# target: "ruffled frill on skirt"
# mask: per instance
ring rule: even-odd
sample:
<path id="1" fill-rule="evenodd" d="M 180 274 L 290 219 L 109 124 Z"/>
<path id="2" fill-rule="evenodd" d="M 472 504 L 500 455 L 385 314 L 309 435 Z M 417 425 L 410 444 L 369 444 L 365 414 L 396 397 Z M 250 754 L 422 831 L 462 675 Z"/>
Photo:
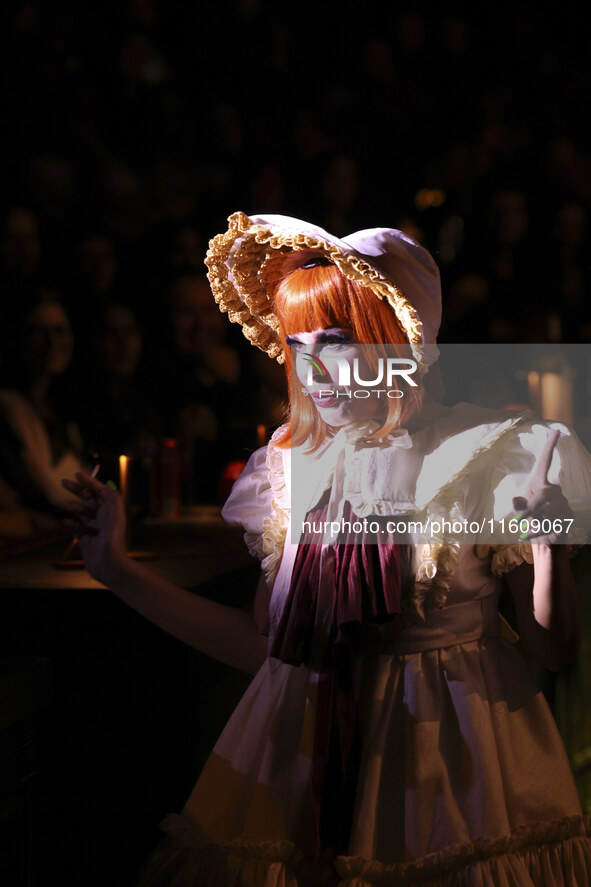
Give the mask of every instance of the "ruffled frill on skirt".
<path id="1" fill-rule="evenodd" d="M 198 835 L 190 818 L 185 814 L 178 815 L 170 814 L 164 821 L 161 826 L 169 835 L 156 849 L 144 865 L 138 881 L 138 887 L 302 887 L 291 871 L 288 864 L 294 853 L 294 845 L 288 841 L 263 841 L 246 838 L 238 838 L 218 844 L 208 843 Z"/>
<path id="2" fill-rule="evenodd" d="M 588 887 L 591 883 L 591 817 L 575 816 L 554 822 L 534 824 L 520 827 L 511 835 L 497 839 L 481 838 L 464 845 L 457 845 L 415 861 L 388 865 L 355 857 L 338 857 L 331 872 L 326 869 L 316 874 L 303 874 L 303 865 L 289 841 L 264 842 L 242 838 L 218 844 L 202 844 L 185 817 L 170 816 L 163 825 L 170 835 L 148 860 L 140 878 L 139 887 L 330 887 L 430 887 Z"/>

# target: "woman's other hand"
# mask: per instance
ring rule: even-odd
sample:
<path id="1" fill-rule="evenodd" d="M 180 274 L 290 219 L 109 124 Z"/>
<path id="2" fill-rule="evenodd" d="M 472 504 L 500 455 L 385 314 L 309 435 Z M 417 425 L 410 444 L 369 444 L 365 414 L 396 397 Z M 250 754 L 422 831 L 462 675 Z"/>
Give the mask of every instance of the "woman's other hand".
<path id="1" fill-rule="evenodd" d="M 126 520 L 123 500 L 118 492 L 87 474 L 77 472 L 75 481 L 64 479 L 62 483 L 65 489 L 78 498 L 65 506 L 71 514 L 79 544 L 88 572 L 98 581 L 104 581 L 109 567 L 126 556 L 125 542 Z"/>
<path id="2" fill-rule="evenodd" d="M 63 480 L 64 488 L 76 497 L 69 507 L 88 572 L 142 616 L 173 636 L 203 653 L 227 664 L 254 674 L 260 667 L 267 655 L 268 639 L 261 632 L 251 612 L 210 600 L 172 584 L 126 554 L 125 543 L 125 511 L 122 498 L 116 491 L 87 474 L 78 473 L 75 481 Z M 255 605 L 256 619 L 265 626 L 269 592 L 263 578 Z"/>
<path id="3" fill-rule="evenodd" d="M 550 483 L 547 477 L 551 462 L 554 448 L 560 436 L 560 432 L 554 429 L 549 434 L 545 445 L 534 467 L 523 496 L 513 498 L 513 506 L 523 530 L 520 538 L 524 541 L 532 541 L 551 545 L 564 541 L 572 524 L 574 516 L 567 499 L 565 498 L 559 485 Z"/>

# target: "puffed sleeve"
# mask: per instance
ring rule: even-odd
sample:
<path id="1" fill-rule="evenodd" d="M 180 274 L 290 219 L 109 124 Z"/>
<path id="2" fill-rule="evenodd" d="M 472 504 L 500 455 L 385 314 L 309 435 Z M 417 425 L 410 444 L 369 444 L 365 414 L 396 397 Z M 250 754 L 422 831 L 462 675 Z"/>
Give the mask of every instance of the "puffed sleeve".
<path id="1" fill-rule="evenodd" d="M 517 543 L 515 544 L 484 546 L 477 546 L 477 554 L 481 556 L 486 554 L 489 549 L 492 553 L 491 566 L 491 572 L 495 575 L 501 575 L 512 570 L 515 567 L 523 563 L 533 564 L 533 558 L 532 547 L 530 543 Z"/>
<path id="2" fill-rule="evenodd" d="M 264 556 L 262 536 L 264 520 L 272 513 L 272 493 L 267 465 L 267 446 L 259 449 L 252 454 L 242 472 L 234 483 L 230 494 L 222 510 L 222 516 L 227 523 L 236 526 L 242 526 L 245 531 L 244 539 L 250 554 L 262 560 Z"/>

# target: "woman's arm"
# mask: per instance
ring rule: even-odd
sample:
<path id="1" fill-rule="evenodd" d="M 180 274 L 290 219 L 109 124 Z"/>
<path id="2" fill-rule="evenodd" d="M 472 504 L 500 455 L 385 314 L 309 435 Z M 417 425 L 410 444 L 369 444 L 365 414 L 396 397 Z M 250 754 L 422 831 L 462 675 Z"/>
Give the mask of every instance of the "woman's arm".
<path id="1" fill-rule="evenodd" d="M 534 565 L 522 564 L 507 574 L 507 581 L 515 603 L 520 634 L 526 650 L 547 668 L 556 671 L 562 669 L 576 656 L 580 643 L 581 612 L 579 599 L 569 560 L 569 547 L 565 545 L 534 544 L 532 546 Z"/>
<path id="2" fill-rule="evenodd" d="M 77 474 L 77 482 L 63 481 L 64 487 L 80 499 L 69 508 L 76 519 L 81 549 L 88 571 L 116 594 L 119 598 L 157 626 L 198 650 L 236 668 L 255 673 L 265 659 L 267 652 L 267 639 L 261 635 L 254 614 L 263 610 L 268 597 L 266 582 L 261 576 L 252 612 L 223 605 L 179 588 L 158 576 L 143 565 L 129 558 L 125 551 L 125 517 L 120 495 L 88 475 Z"/>
<path id="3" fill-rule="evenodd" d="M 253 616 L 249 610 L 222 605 L 176 586 L 158 576 L 141 564 L 126 556 L 112 561 L 104 568 L 102 582 L 122 600 L 143 616 L 168 633 L 203 653 L 234 667 L 253 674 L 260 668 L 267 654 L 267 639 L 260 634 Z"/>
<path id="4" fill-rule="evenodd" d="M 542 532 L 525 534 L 520 538 L 532 540 L 533 565 L 523 564 L 506 575 L 515 603 L 520 631 L 526 650 L 547 668 L 556 671 L 562 669 L 576 656 L 580 642 L 581 611 L 577 591 L 569 561 L 571 546 L 557 543 L 562 535 L 553 531 L 545 536 Z M 561 519 L 558 524 L 573 515 L 559 485 L 549 483 L 548 474 L 554 449 L 559 438 L 559 430 L 551 430 L 544 446 L 536 462 L 524 495 L 513 499 L 514 508 L 521 513 L 519 517 L 531 526 L 542 527 L 546 518 L 554 528 L 556 518 Z"/>

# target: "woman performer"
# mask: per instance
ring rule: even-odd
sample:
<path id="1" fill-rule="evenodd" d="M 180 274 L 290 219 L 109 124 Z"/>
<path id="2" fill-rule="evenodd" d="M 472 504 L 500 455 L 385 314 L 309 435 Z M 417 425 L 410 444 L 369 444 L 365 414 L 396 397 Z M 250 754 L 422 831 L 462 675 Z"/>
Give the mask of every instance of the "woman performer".
<path id="1" fill-rule="evenodd" d="M 396 229 L 371 229 L 340 240 L 296 218 L 236 214 L 225 232 L 212 240 L 206 262 L 215 299 L 253 343 L 294 370 L 289 420 L 252 456 L 223 509 L 227 521 L 244 526 L 249 550 L 262 560 L 262 575 L 252 613 L 225 607 L 173 587 L 125 555 L 123 512 L 119 495 L 85 474 L 64 485 L 81 499 L 71 507 L 89 533 L 80 542 L 89 571 L 139 612 L 196 649 L 257 674 L 218 741 L 183 812 L 165 819 L 166 840 L 147 863 L 141 884 L 183 887 L 294 887 L 400 885 L 431 887 L 570 887 L 591 883 L 590 822 L 583 816 L 564 749 L 545 702 L 497 611 L 504 580 L 513 593 L 523 645 L 547 667 L 560 668 L 576 654 L 580 619 L 567 550 L 556 532 L 513 544 L 460 544 L 445 538 L 409 542 L 388 528 L 388 516 L 426 521 L 443 516 L 506 515 L 514 504 L 526 519 L 564 519 L 590 505 L 591 459 L 567 427 L 546 425 L 526 415 L 459 406 L 448 410 L 423 400 L 424 384 L 411 384 L 426 373 L 440 318 L 439 274 L 429 253 Z M 338 377 L 337 367 L 357 359 L 369 374 L 386 355 L 385 343 L 407 373 L 403 397 L 355 397 L 355 385 Z M 522 498 L 514 492 L 528 478 Z M 342 527 L 332 539 L 325 528 Z"/>

